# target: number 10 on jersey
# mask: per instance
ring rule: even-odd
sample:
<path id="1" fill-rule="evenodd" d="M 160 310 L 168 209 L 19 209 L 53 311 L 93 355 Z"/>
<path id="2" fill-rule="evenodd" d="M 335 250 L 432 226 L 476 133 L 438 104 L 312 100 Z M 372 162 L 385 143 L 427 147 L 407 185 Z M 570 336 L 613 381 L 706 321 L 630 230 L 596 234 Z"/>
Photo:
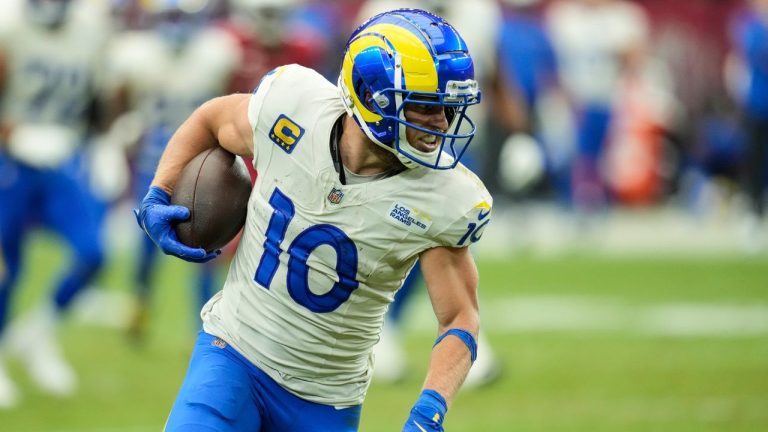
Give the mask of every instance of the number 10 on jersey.
<path id="1" fill-rule="evenodd" d="M 289 256 L 286 286 L 289 294 L 294 301 L 312 311 L 320 313 L 332 312 L 347 300 L 358 286 L 356 278 L 358 262 L 357 249 L 353 241 L 339 228 L 328 224 L 314 225 L 303 231 L 292 241 L 287 251 Z M 280 246 L 285 237 L 288 227 L 295 215 L 294 205 L 290 198 L 276 187 L 269 200 L 273 212 L 268 224 L 264 245 L 264 251 L 253 279 L 265 289 L 271 289 L 271 285 L 280 263 L 280 254 L 284 252 Z M 335 267 L 338 278 L 329 291 L 323 294 L 316 294 L 311 291 L 309 285 L 309 267 L 307 263 L 312 252 L 321 245 L 328 245 L 334 249 L 337 259 Z"/>

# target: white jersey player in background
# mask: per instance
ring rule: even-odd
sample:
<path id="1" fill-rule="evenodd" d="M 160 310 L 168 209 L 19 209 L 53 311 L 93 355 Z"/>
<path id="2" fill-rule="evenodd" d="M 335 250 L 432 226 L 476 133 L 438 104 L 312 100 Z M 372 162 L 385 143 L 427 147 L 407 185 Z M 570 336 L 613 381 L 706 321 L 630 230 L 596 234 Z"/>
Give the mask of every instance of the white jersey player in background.
<path id="1" fill-rule="evenodd" d="M 571 195 L 572 205 L 584 228 L 591 228 L 590 218 L 584 217 L 597 214 L 610 203 L 606 181 L 605 156 L 609 138 L 616 125 L 616 107 L 618 98 L 623 97 L 621 86 L 627 73 L 638 68 L 645 53 L 649 31 L 647 17 L 643 9 L 637 3 L 624 0 L 557 0 L 549 4 L 546 14 L 547 27 L 558 59 L 559 78 L 563 89 L 568 97 L 576 123 L 576 153 L 571 165 L 572 190 Z"/>
<path id="2" fill-rule="evenodd" d="M 481 100 L 468 48 L 454 28 L 438 17 L 422 10 L 402 9 L 375 16 L 352 33 L 345 51 L 338 87 L 310 69 L 295 65 L 283 66 L 266 75 L 253 95 L 233 95 L 211 100 L 195 112 L 174 135 L 164 153 L 151 187 L 136 214 L 140 225 L 165 252 L 193 261 L 207 261 L 217 254 L 181 245 L 173 235 L 172 222 L 189 216 L 186 208 L 169 205 L 170 194 L 182 168 L 196 155 L 216 145 L 243 156 L 252 156 L 259 175 L 251 196 L 244 233 L 223 289 L 202 310 L 204 325 L 165 430 L 270 431 L 356 431 L 362 404 L 371 378 L 373 345 L 377 342 L 387 307 L 415 262 L 420 261 L 439 326 L 424 388 L 405 423 L 404 432 L 442 431 L 445 413 L 476 357 L 479 320 L 477 301 L 477 269 L 467 246 L 479 240 L 491 212 L 491 199 L 481 181 L 458 161 L 476 132 L 466 110 Z"/>
<path id="3" fill-rule="evenodd" d="M 12 407 L 18 403 L 18 392 L 2 366 L 3 353 L 19 356 L 35 384 L 46 392 L 59 396 L 71 396 L 78 386 L 75 372 L 62 355 L 56 336 L 59 319 L 101 267 L 103 250 L 99 237 L 99 219 L 96 200 L 87 180 L 81 173 L 86 160 L 85 147 L 92 124 L 92 105 L 99 95 L 101 63 L 111 31 L 108 12 L 104 3 L 87 0 L 4 0 L 0 14 L 0 174 L 0 247 L 6 271 L 0 278 L 0 408 Z M 48 297 L 37 307 L 3 331 L 8 315 L 11 296 L 17 284 L 28 228 L 37 223 L 59 235 L 72 250 L 72 260 Z M 38 262 L 27 263 L 33 271 L 40 271 Z"/>
<path id="4" fill-rule="evenodd" d="M 152 28 L 126 32 L 116 39 L 111 49 L 106 80 L 117 103 L 117 111 L 127 111 L 138 124 L 141 132 L 134 162 L 134 189 L 136 201 L 140 201 L 150 184 L 161 155 L 172 134 L 191 113 L 204 102 L 214 97 L 226 94 L 230 86 L 230 81 L 241 60 L 241 52 L 235 40 L 225 31 L 211 25 L 209 17 L 213 3 L 208 0 L 194 2 L 191 7 L 175 0 L 148 0 L 141 3 Z M 148 326 L 152 277 L 156 259 L 156 248 L 149 239 L 143 236 L 135 278 L 137 302 L 129 323 L 129 335 L 134 342 L 142 342 Z M 194 302 L 198 307 L 210 298 L 210 287 L 205 283 L 212 280 L 213 267 L 204 267 L 198 280 L 201 302 Z"/>

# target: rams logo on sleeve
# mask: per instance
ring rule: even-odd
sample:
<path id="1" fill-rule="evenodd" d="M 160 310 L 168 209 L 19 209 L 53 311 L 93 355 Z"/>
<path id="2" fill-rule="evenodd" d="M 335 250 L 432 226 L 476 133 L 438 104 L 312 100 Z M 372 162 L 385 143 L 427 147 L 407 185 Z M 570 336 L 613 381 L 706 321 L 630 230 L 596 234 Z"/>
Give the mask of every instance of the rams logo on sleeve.
<path id="1" fill-rule="evenodd" d="M 295 122 L 285 115 L 281 114 L 272 127 L 269 135 L 270 139 L 288 154 L 292 152 L 304 134 L 305 129 L 301 127 Z"/>

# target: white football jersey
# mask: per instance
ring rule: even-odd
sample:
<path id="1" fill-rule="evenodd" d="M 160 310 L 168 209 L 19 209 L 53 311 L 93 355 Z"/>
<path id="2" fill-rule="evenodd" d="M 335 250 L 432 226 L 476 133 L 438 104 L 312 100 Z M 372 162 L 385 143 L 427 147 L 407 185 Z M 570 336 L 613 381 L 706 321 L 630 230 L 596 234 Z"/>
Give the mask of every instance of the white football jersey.
<path id="1" fill-rule="evenodd" d="M 11 2 L 10 15 L 0 22 L 0 55 L 4 56 L 7 66 L 6 81 L 0 102 L 0 117 L 15 126 L 8 143 L 12 155 L 34 166 L 55 165 L 69 157 L 80 143 L 87 129 L 89 120 L 88 111 L 99 86 L 104 50 L 111 32 L 107 15 L 83 2 L 73 2 L 63 26 L 53 29 L 32 23 L 25 16 L 25 10 L 19 1 Z"/>
<path id="2" fill-rule="evenodd" d="M 422 251 L 436 246 L 466 246 L 479 239 L 490 218 L 491 198 L 479 179 L 462 165 L 452 170 L 410 169 L 384 179 L 353 185 L 342 185 L 333 163 L 329 142 L 333 123 L 346 114 L 337 87 L 312 70 L 296 65 L 282 66 L 264 78 L 250 99 L 249 120 L 254 132 L 254 165 L 259 175 L 250 199 L 245 229 L 222 291 L 202 309 L 205 330 L 225 340 L 289 391 L 310 401 L 337 406 L 362 404 L 371 376 L 371 348 L 377 341 L 387 307 Z"/>
<path id="3" fill-rule="evenodd" d="M 547 26 L 557 53 L 561 79 L 564 86 L 577 103 L 610 106 L 614 101 L 624 68 L 621 57 L 628 51 L 643 45 L 648 37 L 648 27 L 647 18 L 642 8 L 632 2 L 624 1 L 607 2 L 600 5 L 590 5 L 585 2 L 559 1 L 552 3 L 547 12 Z"/>

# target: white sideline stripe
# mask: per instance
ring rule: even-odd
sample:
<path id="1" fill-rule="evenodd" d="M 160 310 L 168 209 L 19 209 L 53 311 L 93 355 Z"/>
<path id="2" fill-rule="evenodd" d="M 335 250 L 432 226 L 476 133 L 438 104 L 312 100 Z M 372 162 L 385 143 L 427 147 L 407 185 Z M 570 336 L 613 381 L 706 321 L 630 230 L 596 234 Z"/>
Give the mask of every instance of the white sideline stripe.
<path id="1" fill-rule="evenodd" d="M 481 317 L 484 328 L 491 332 L 521 333 L 540 332 L 610 332 L 651 336 L 686 337 L 748 337 L 768 335 L 768 304 L 751 305 L 719 303 L 668 303 L 637 305 L 601 297 L 521 296 L 510 296 L 481 304 Z M 428 301 L 419 301 L 414 307 L 417 311 L 405 324 L 417 331 L 431 332 L 436 325 Z"/>
<path id="2" fill-rule="evenodd" d="M 711 303 L 663 303 L 638 305 L 604 297 L 572 296 L 507 296 L 485 303 L 481 303 L 481 316 L 484 328 L 492 332 L 520 333 L 541 332 L 610 332 L 651 336 L 688 337 L 746 337 L 768 335 L 768 303 L 755 304 Z M 95 289 L 80 298 L 74 310 L 74 315 L 80 322 L 118 328 L 125 325 L 130 303 L 126 294 Z M 421 297 L 412 305 L 415 310 L 413 315 L 406 315 L 405 325 L 416 331 L 431 332 L 436 326 L 428 299 Z"/>

